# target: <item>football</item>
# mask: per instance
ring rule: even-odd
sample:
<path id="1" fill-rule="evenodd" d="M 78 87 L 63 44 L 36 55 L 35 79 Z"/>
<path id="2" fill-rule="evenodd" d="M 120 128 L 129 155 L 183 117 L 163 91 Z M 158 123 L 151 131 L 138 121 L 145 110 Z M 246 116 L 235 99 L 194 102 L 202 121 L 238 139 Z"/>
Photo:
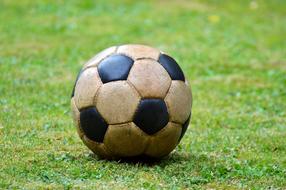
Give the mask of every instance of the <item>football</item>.
<path id="1" fill-rule="evenodd" d="M 127 45 L 116 46 L 108 48 L 96 55 L 85 64 L 79 73 L 73 88 L 71 99 L 71 104 L 73 117 L 78 133 L 84 144 L 96 154 L 101 157 L 108 158 L 117 158 L 139 156 L 147 156 L 157 158 L 164 157 L 174 150 L 184 135 L 188 127 L 191 118 L 192 96 L 190 86 L 186 79 L 182 70 L 176 61 L 169 55 L 149 46 L 131 44 Z"/>

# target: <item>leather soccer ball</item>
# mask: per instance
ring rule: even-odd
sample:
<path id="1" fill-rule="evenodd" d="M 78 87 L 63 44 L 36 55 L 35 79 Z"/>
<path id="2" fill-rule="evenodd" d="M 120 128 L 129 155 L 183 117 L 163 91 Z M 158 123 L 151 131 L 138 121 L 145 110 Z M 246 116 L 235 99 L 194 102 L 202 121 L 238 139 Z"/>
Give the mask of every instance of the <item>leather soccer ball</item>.
<path id="1" fill-rule="evenodd" d="M 184 135 L 188 127 L 191 116 L 192 96 L 190 87 L 181 69 L 175 60 L 168 55 L 154 48 L 143 45 L 135 45 L 131 44 L 111 47 L 101 52 L 95 56 L 84 65 L 76 80 L 72 94 L 71 103 L 73 118 L 77 128 L 78 134 L 87 147 L 100 157 L 111 158 L 131 157 L 143 155 L 158 158 L 168 155 L 178 144 Z"/>

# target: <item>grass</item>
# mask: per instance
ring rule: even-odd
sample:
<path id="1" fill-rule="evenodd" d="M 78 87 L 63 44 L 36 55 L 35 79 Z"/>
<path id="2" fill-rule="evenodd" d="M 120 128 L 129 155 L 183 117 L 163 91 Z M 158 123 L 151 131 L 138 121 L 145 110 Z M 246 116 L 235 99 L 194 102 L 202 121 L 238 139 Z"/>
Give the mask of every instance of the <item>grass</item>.
<path id="1" fill-rule="evenodd" d="M 37 1 L 27 0 L 19 1 L 1 0 L 0 5 L 0 127 L 0 189 L 7 189 L 161 189 L 286 189 L 286 183 L 286 24 L 286 4 L 284 0 L 264 1 L 219 1 L 215 0 L 191 1 L 184 0 L 174 1 L 100 1 Z M 127 43 L 142 43 L 157 47 L 167 52 L 177 59 L 191 83 L 194 97 L 193 116 L 190 127 L 181 143 L 170 156 L 155 164 L 133 163 L 99 160 L 84 146 L 77 135 L 71 119 L 69 104 L 71 91 L 77 72 L 85 61 L 100 50 L 113 45 Z"/>

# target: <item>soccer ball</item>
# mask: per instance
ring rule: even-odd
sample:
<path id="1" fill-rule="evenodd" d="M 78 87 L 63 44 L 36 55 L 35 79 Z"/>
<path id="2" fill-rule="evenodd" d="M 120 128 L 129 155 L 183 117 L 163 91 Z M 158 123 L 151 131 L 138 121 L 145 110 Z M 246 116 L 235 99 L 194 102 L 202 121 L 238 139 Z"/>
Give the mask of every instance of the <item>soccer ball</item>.
<path id="1" fill-rule="evenodd" d="M 177 145 L 184 135 L 188 127 L 191 116 L 192 98 L 190 87 L 181 69 L 175 60 L 166 54 L 154 48 L 143 45 L 135 45 L 131 44 L 111 47 L 101 52 L 95 56 L 84 65 L 78 76 L 72 93 L 71 104 L 73 114 L 73 118 L 77 128 L 78 134 L 87 147 L 100 157 L 111 158 L 130 157 L 143 155 L 158 158 L 168 155 Z"/>

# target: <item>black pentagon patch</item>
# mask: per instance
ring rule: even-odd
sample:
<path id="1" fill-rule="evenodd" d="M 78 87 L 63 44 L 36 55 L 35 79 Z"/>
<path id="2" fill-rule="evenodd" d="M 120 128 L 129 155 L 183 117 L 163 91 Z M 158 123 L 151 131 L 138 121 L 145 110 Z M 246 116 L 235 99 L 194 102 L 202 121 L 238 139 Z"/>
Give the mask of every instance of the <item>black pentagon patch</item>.
<path id="1" fill-rule="evenodd" d="M 191 117 L 191 113 L 187 120 L 182 126 L 182 130 L 181 135 L 179 139 L 179 143 L 180 142 L 184 135 L 189 125 Z"/>
<path id="2" fill-rule="evenodd" d="M 174 80 L 178 80 L 185 81 L 185 78 L 183 72 L 177 62 L 171 57 L 165 54 L 160 54 L 159 58 L 159 62 L 166 70 L 169 74 L 173 81 Z"/>
<path id="3" fill-rule="evenodd" d="M 97 142 L 103 142 L 104 136 L 106 132 L 108 125 L 97 110 L 96 109 L 95 107 L 91 107 L 85 109 L 80 112 L 80 126 L 82 129 L 84 133 L 88 138 Z"/>
<path id="4" fill-rule="evenodd" d="M 74 84 L 71 96 L 71 98 L 74 97 L 75 90 L 76 84 L 82 72 L 82 71 L 81 69 L 77 76 L 76 80 Z"/>
<path id="5" fill-rule="evenodd" d="M 148 134 L 151 135 L 157 132 L 163 128 L 165 126 L 166 126 L 169 120 L 169 116 L 168 114 L 166 105 L 164 101 L 160 99 L 142 99 L 140 102 L 139 106 L 135 114 L 134 123 L 141 129 Z"/>
<path id="6" fill-rule="evenodd" d="M 116 54 L 118 55 L 113 55 L 105 59 L 99 64 L 98 69 L 99 75 L 103 83 L 105 83 L 118 80 L 126 80 L 128 76 L 130 70 L 132 66 L 134 61 L 129 57 L 125 56 L 126 55 Z"/>

